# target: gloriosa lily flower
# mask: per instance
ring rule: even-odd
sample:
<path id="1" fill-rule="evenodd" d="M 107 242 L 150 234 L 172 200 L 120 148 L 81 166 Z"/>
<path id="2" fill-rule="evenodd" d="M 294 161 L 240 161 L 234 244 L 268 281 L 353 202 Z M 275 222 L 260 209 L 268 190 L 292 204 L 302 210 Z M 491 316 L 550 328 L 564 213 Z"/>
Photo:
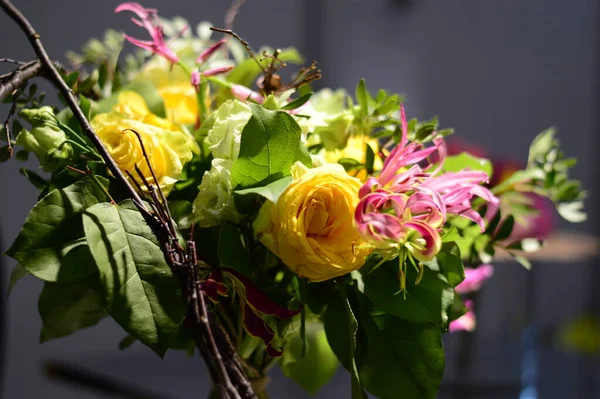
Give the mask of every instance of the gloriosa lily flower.
<path id="1" fill-rule="evenodd" d="M 498 199 L 486 188 L 479 184 L 488 181 L 488 176 L 483 172 L 467 170 L 451 173 L 438 174 L 442 167 L 446 154 L 446 147 L 443 138 L 437 136 L 430 147 L 426 147 L 422 144 L 408 141 L 408 125 L 403 107 L 401 106 L 402 135 L 399 143 L 385 160 L 383 168 L 379 176 L 369 178 L 359 191 L 360 201 L 355 212 L 356 226 L 365 240 L 378 249 L 385 261 L 400 256 L 400 286 L 404 287 L 405 281 L 407 256 L 423 262 L 433 259 L 441 249 L 441 241 L 440 230 L 449 214 L 461 215 L 475 221 L 484 230 L 483 218 L 473 209 L 471 201 L 475 195 L 489 201 L 488 214 L 494 214 L 498 206 Z"/>
<path id="2" fill-rule="evenodd" d="M 135 24 L 146 29 L 151 37 L 151 41 L 140 40 L 124 34 L 125 39 L 135 45 L 165 58 L 174 64 L 180 61 L 175 52 L 169 48 L 168 44 L 165 40 L 162 26 L 159 24 L 156 9 L 146 8 L 135 2 L 125 2 L 116 7 L 115 12 L 130 11 L 136 14 L 139 19 L 133 18 L 130 20 Z M 182 35 L 188 27 L 185 27 L 176 37 Z"/>
<path id="3" fill-rule="evenodd" d="M 213 271 L 209 277 L 201 283 L 202 289 L 211 300 L 216 303 L 220 302 L 221 298 L 228 297 L 231 289 L 240 297 L 239 301 L 245 330 L 252 336 L 261 338 L 267 347 L 267 353 L 272 357 L 276 357 L 281 356 L 283 352 L 279 349 L 274 347 L 272 343 L 275 337 L 275 332 L 264 320 L 264 316 L 273 316 L 282 319 L 288 319 L 298 314 L 302 309 L 292 310 L 282 307 L 277 304 L 261 291 L 245 276 L 235 270 L 228 268 Z"/>

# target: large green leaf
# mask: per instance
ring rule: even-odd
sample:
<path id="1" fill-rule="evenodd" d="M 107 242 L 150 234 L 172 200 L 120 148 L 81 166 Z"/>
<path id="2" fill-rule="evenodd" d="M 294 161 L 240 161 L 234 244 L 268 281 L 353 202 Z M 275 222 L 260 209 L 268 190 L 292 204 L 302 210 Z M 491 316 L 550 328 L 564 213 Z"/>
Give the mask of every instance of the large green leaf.
<path id="1" fill-rule="evenodd" d="M 342 286 L 337 287 L 339 295 L 332 296 L 325 313 L 324 318 L 324 325 L 328 342 L 333 351 L 342 365 L 350 372 L 351 376 L 352 399 L 366 399 L 367 397 L 362 388 L 355 359 L 355 353 L 357 345 L 357 339 L 358 323 L 352 308 Z"/>
<path id="2" fill-rule="evenodd" d="M 306 334 L 308 342 L 308 351 L 303 358 L 301 354 L 303 346 L 303 341 L 298 334 L 294 335 L 286 346 L 280 364 L 285 375 L 289 377 L 311 394 L 314 394 L 332 378 L 336 371 L 339 364 L 336 357 L 328 343 L 323 324 L 319 322 L 314 321 L 307 323 Z"/>
<path id="3" fill-rule="evenodd" d="M 232 185 L 238 189 L 243 189 L 267 185 L 289 175 L 291 167 L 297 160 L 310 167 L 312 163 L 310 155 L 301 141 L 301 129 L 292 116 L 285 112 L 268 110 L 257 104 L 250 104 L 252 115 L 242 132 L 239 157 L 234 163 L 232 169 Z"/>
<path id="4" fill-rule="evenodd" d="M 88 276 L 96 271 L 96 267 L 84 237 L 81 219 L 81 213 L 90 206 L 106 200 L 106 196 L 103 190 L 91 179 L 87 177 L 63 189 L 57 189 L 52 191 L 36 204 L 28 216 L 20 233 L 7 254 L 17 260 L 33 275 L 43 280 L 53 282 L 69 282 Z"/>
<path id="5" fill-rule="evenodd" d="M 107 314 L 104 305 L 104 299 L 97 286 L 97 274 L 83 280 L 69 283 L 56 283 L 46 282 L 39 298 L 39 311 L 43 323 L 40 336 L 41 342 L 69 335 L 81 329 L 95 325 Z"/>
<path id="6" fill-rule="evenodd" d="M 400 292 L 400 286 L 397 272 L 398 268 L 398 261 L 391 261 L 374 270 L 363 272 L 363 280 L 365 284 L 365 293 L 373 303 L 386 312 L 401 319 L 416 322 L 432 322 L 444 330 L 448 327 L 448 311 L 453 302 L 454 292 L 453 287 L 439 270 L 434 270 L 429 266 L 424 267 L 423 276 L 419 284 L 415 284 L 418 276 L 411 266 L 408 267 L 405 293 Z"/>
<path id="7" fill-rule="evenodd" d="M 106 299 L 107 307 L 111 315 L 127 332 L 147 345 L 160 355 L 164 354 L 170 343 L 178 334 L 185 312 L 185 307 L 178 283 L 165 260 L 164 256 L 153 233 L 131 201 L 127 200 L 117 206 L 107 203 L 97 204 L 86 211 L 83 218 L 86 237 L 99 270 L 101 286 Z"/>
<path id="8" fill-rule="evenodd" d="M 396 318 L 387 314 L 373 314 L 367 299 L 362 296 L 360 310 L 360 328 L 365 337 L 364 342 L 366 347 L 361 350 L 362 355 L 357 361 L 358 369 L 361 382 L 367 391 L 382 399 L 396 399 L 400 396 L 404 399 L 432 399 L 436 397 L 443 374 L 444 368 L 444 351 L 439 328 L 434 323 L 414 323 Z"/>

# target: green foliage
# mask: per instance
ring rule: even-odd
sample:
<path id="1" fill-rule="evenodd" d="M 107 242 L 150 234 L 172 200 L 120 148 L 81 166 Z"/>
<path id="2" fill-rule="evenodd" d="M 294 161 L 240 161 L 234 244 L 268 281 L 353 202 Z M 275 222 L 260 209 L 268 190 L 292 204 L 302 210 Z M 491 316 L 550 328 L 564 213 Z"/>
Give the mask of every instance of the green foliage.
<path id="1" fill-rule="evenodd" d="M 232 169 L 232 186 L 241 189 L 263 186 L 290 175 L 290 168 L 298 160 L 308 166 L 313 165 L 310 156 L 301 141 L 301 129 L 290 114 L 280 111 L 271 111 L 255 104 L 250 104 L 252 115 L 242 132 L 239 157 L 234 163 Z"/>
<path id="2" fill-rule="evenodd" d="M 21 264 L 17 263 L 11 272 L 7 296 L 10 295 L 16 284 L 16 283 L 24 277 L 30 274 Z"/>
<path id="3" fill-rule="evenodd" d="M 43 324 L 40 337 L 41 342 L 69 335 L 81 329 L 95 325 L 107 315 L 103 295 L 98 291 L 97 280 L 99 275 L 95 274 L 87 278 L 76 282 L 64 283 L 56 283 L 46 282 L 39 298 L 39 310 Z"/>
<path id="4" fill-rule="evenodd" d="M 287 188 L 293 180 L 291 176 L 287 176 L 264 186 L 258 187 L 241 190 L 236 191 L 235 194 L 241 196 L 248 196 L 252 194 L 260 195 L 260 196 L 276 204 L 279 197 Z"/>
<path id="5" fill-rule="evenodd" d="M 380 90 L 375 98 L 371 96 L 366 87 L 364 80 L 361 80 L 357 86 L 355 93 L 357 106 L 353 108 L 354 112 L 354 117 L 353 125 L 356 132 L 364 134 L 368 136 L 383 137 L 391 136 L 396 128 L 400 125 L 400 120 L 391 116 L 398 112 L 401 99 L 397 94 L 388 95 L 384 90 Z M 351 100 L 349 105 L 352 107 Z"/>
<path id="6" fill-rule="evenodd" d="M 307 327 L 308 351 L 306 356 L 302 356 L 303 341 L 298 334 L 294 335 L 286 347 L 280 362 L 281 367 L 285 375 L 289 377 L 311 394 L 314 394 L 333 377 L 338 367 L 338 360 L 328 344 L 323 324 L 315 321 L 307 323 Z"/>
<path id="7" fill-rule="evenodd" d="M 231 268 L 239 272 L 248 277 L 252 277 L 254 275 L 251 261 L 245 248 L 241 240 L 241 234 L 239 229 L 237 226 L 230 223 L 224 223 L 220 229 L 219 236 L 218 257 L 220 266 L 224 268 Z"/>
<path id="8" fill-rule="evenodd" d="M 331 348 L 340 362 L 351 374 L 351 379 L 352 399 L 366 399 L 367 397 L 362 387 L 355 359 L 355 355 L 357 344 L 358 323 L 355 314 L 346 294 L 344 287 L 337 285 L 337 295 L 332 296 L 328 304 L 324 317 L 324 326 L 328 342 Z"/>
<path id="9" fill-rule="evenodd" d="M 293 110 L 298 108 L 305 104 L 310 98 L 311 97 L 313 93 L 311 92 L 307 92 L 309 93 L 304 94 L 292 101 L 291 101 L 280 108 L 282 110 Z"/>
<path id="10" fill-rule="evenodd" d="M 418 273 L 410 266 L 407 271 L 407 279 L 406 292 L 399 292 L 400 287 L 398 273 L 398 261 L 389 261 L 374 270 L 366 266 L 361 269 L 365 286 L 364 294 L 376 305 L 384 311 L 400 319 L 416 322 L 432 322 L 443 330 L 447 330 L 448 324 L 448 311 L 452 304 L 454 295 L 453 284 L 459 279 L 460 273 L 456 260 L 452 256 L 445 264 L 452 270 L 450 274 L 452 284 L 440 269 L 439 262 L 431 262 L 424 267 L 423 276 L 417 285 Z M 464 270 L 461 275 L 464 277 Z"/>
<path id="11" fill-rule="evenodd" d="M 357 361 L 361 383 L 371 393 L 382 399 L 396 399 L 401 391 L 403 398 L 425 399 L 430 398 L 435 398 L 441 381 L 444 369 L 444 352 L 439 328 L 433 323 L 414 323 L 396 318 L 388 314 L 377 312 L 364 297 L 361 297 L 359 325 L 364 338 L 361 355 L 357 357 Z"/>
<path id="12" fill-rule="evenodd" d="M 127 200 L 117 206 L 107 203 L 100 203 L 86 210 L 83 218 L 85 235 L 99 272 L 101 289 L 105 298 L 107 308 L 113 318 L 130 334 L 151 348 L 162 357 L 172 341 L 177 337 L 185 312 L 185 306 L 177 280 L 173 275 L 166 261 L 155 236 L 131 201 Z"/>
<path id="13" fill-rule="evenodd" d="M 104 192 L 91 178 L 85 178 L 63 189 L 56 189 L 51 192 L 35 205 L 26 220 L 20 233 L 6 254 L 17 260 L 33 275 L 43 280 L 53 282 L 69 282 L 88 276 L 96 271 L 94 262 L 84 236 L 81 215 L 84 210 L 100 202 L 108 200 Z"/>
<path id="14" fill-rule="evenodd" d="M 445 159 L 442 169 L 445 172 L 458 172 L 464 169 L 468 169 L 482 171 L 486 173 L 491 178 L 493 170 L 491 161 L 487 159 L 476 157 L 466 152 L 460 153 L 462 154 L 447 156 Z"/>

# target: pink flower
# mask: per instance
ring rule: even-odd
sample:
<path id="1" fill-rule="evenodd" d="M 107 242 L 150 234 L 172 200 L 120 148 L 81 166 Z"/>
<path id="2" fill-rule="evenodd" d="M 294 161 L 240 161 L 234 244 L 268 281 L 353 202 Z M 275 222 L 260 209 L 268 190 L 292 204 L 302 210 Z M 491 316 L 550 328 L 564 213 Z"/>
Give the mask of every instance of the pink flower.
<path id="1" fill-rule="evenodd" d="M 170 49 L 164 39 L 163 27 L 158 23 L 157 10 L 144 7 L 138 3 L 132 2 L 125 2 L 116 7 L 115 12 L 130 11 L 136 14 L 139 19 L 133 18 L 130 20 L 135 24 L 146 29 L 150 35 L 152 40 L 150 41 L 139 40 L 125 34 L 124 36 L 126 40 L 135 45 L 156 54 L 164 57 L 173 63 L 177 63 L 179 60 L 178 56 Z M 176 37 L 183 34 L 187 28 L 186 26 Z"/>
<path id="2" fill-rule="evenodd" d="M 478 291 L 486 280 L 493 276 L 494 270 L 493 266 L 488 264 L 478 266 L 477 268 L 465 268 L 465 279 L 459 284 L 455 287 L 455 291 L 460 294 L 464 294 L 473 292 Z"/>
<path id="3" fill-rule="evenodd" d="M 227 40 L 226 39 L 222 39 L 210 47 L 206 49 L 200 54 L 196 60 L 196 63 L 201 64 L 205 62 L 217 51 L 225 44 Z"/>
<path id="4" fill-rule="evenodd" d="M 231 88 L 232 95 L 237 99 L 241 101 L 246 101 L 250 99 L 257 102 L 262 104 L 264 100 L 263 96 L 245 86 L 237 84 L 233 84 Z"/>
<path id="5" fill-rule="evenodd" d="M 191 82 L 192 86 L 196 87 L 197 89 L 200 84 L 201 80 L 201 75 L 199 71 L 196 70 L 192 72 L 191 77 Z"/>
<path id="6" fill-rule="evenodd" d="M 468 218 L 476 223 L 480 226 L 482 232 L 485 230 L 485 226 L 484 221 L 480 214 L 473 208 L 471 202 L 476 195 L 488 202 L 488 206 L 486 214 L 486 218 L 491 218 L 497 212 L 499 205 L 499 199 L 492 194 L 490 190 L 480 184 L 489 181 L 486 172 L 478 171 L 464 170 L 459 172 L 448 172 L 428 180 L 423 183 L 423 187 L 437 192 L 442 195 L 442 199 L 446 207 L 446 212 Z"/>
<path id="7" fill-rule="evenodd" d="M 202 76 L 208 77 L 210 76 L 214 76 L 226 73 L 232 70 L 234 66 L 229 66 L 225 67 L 219 67 L 207 70 L 203 72 L 202 71 Z"/>
<path id="8" fill-rule="evenodd" d="M 379 176 L 369 178 L 358 192 L 360 200 L 355 213 L 355 224 L 364 239 L 376 247 L 385 258 L 391 259 L 400 254 L 402 248 L 406 248 L 412 256 L 421 261 L 431 260 L 441 249 L 441 239 L 439 230 L 446 221 L 447 214 L 454 214 L 466 217 L 476 222 L 484 229 L 483 219 L 470 203 L 474 196 L 478 196 L 489 202 L 487 215 L 493 215 L 498 207 L 498 199 L 486 188 L 479 184 L 488 181 L 488 176 L 484 172 L 465 170 L 454 173 L 446 173 L 436 176 L 441 169 L 447 151 L 443 138 L 438 137 L 433 140 L 433 145 L 426 148 L 420 143 L 408 143 L 408 125 L 403 107 L 401 106 L 402 135 L 399 143 L 385 160 L 383 168 Z M 418 163 L 426 163 L 422 168 Z M 437 168 L 429 172 L 436 164 Z"/>
<path id="9" fill-rule="evenodd" d="M 475 330 L 476 326 L 476 316 L 473 310 L 473 300 L 468 300 L 464 302 L 468 310 L 465 314 L 457 319 L 450 322 L 449 325 L 449 331 L 452 332 L 463 331 L 467 331 L 471 332 Z"/>

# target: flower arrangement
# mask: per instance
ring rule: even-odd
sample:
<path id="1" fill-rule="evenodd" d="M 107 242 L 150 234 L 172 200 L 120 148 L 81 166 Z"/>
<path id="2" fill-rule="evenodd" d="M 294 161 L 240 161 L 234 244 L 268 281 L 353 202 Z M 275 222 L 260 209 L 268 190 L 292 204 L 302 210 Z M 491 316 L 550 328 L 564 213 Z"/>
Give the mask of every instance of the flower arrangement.
<path id="1" fill-rule="evenodd" d="M 528 268 L 525 253 L 540 247 L 540 235 L 516 234 L 538 210 L 532 195 L 551 200 L 564 218 L 576 222 L 584 219 L 581 207 L 584 194 L 567 172 L 576 162 L 563 156 L 553 130 L 547 130 L 534 139 L 526 166 L 497 178 L 490 160 L 465 152 L 452 152 L 444 139 L 453 131 L 439 128 L 437 118 L 422 122 L 406 117 L 401 97 L 382 90 L 372 95 L 361 80 L 353 96 L 342 90 L 311 91 L 311 82 L 322 77 L 315 63 L 301 69 L 289 83 L 283 80 L 281 70 L 288 64 L 304 64 L 296 50 L 261 49 L 261 59 L 235 32 L 201 23 L 194 36 L 185 21 L 159 19 L 157 11 L 135 3 L 122 3 L 114 12 L 133 15 L 132 22 L 147 31 L 149 40 L 108 31 L 103 41 L 91 40 L 80 54 L 70 53 L 72 72 L 51 61 L 34 29 L 9 1 L 1 0 L 0 6 L 25 31 L 39 59 L 18 65 L 13 73 L 0 77 L 0 98 L 13 106 L 3 131 L 2 159 L 23 159 L 33 153 L 45 175 L 23 168 L 23 175 L 40 190 L 39 202 L 32 209 L 20 233 L 6 254 L 19 262 L 13 272 L 11 286 L 27 274 L 46 282 L 38 303 L 42 322 L 41 341 L 64 337 L 110 316 L 128 333 L 120 347 L 139 341 L 161 356 L 168 350 L 200 351 L 213 378 L 212 398 L 266 398 L 267 370 L 277 363 L 286 375 L 311 392 L 317 391 L 341 365 L 351 374 L 352 398 L 366 398 L 366 392 L 381 398 L 412 397 L 435 398 L 444 370 L 443 332 L 474 327 L 474 316 L 459 294 L 478 288 L 489 273 L 495 251 L 506 251 Z M 65 108 L 50 107 L 30 79 L 38 75 L 49 78 L 59 90 Z M 119 55 L 127 42 L 140 48 L 135 54 Z"/>

